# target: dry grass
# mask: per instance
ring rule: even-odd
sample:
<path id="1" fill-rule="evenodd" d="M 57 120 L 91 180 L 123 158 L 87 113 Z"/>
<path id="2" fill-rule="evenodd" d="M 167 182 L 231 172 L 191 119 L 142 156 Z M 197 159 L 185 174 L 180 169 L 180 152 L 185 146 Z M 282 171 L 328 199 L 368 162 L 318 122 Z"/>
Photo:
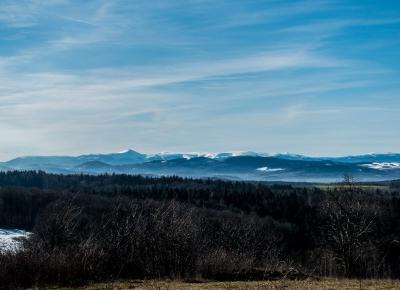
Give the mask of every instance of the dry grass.
<path id="1" fill-rule="evenodd" d="M 157 281 L 153 280 L 145 281 L 138 281 L 120 282 L 101 284 L 96 284 L 79 288 L 81 290 L 118 290 L 127 289 L 150 290 L 198 290 L 202 289 L 217 290 L 237 289 L 244 290 L 248 289 L 261 290 L 273 289 L 275 290 L 282 289 L 289 290 L 293 289 L 318 290 L 326 290 L 341 289 L 345 290 L 362 289 L 400 289 L 400 281 L 394 280 L 362 280 L 360 289 L 360 283 L 358 280 L 330 279 L 323 279 L 321 280 L 285 281 L 239 282 L 203 282 L 193 283 L 174 281 Z M 73 288 L 48 288 L 50 289 L 67 290 Z"/>

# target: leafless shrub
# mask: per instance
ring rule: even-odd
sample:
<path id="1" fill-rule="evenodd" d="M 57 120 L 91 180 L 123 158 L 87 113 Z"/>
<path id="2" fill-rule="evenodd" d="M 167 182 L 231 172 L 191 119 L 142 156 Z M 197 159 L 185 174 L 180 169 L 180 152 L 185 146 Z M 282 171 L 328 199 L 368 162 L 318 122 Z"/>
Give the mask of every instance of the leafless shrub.
<path id="1" fill-rule="evenodd" d="M 370 256 L 369 252 L 374 252 L 374 246 L 372 242 L 373 237 L 372 234 L 376 231 L 377 222 L 381 213 L 381 209 L 378 202 L 374 201 L 361 190 L 353 185 L 351 182 L 347 182 L 342 190 L 338 191 L 330 192 L 327 199 L 323 202 L 320 209 L 321 215 L 325 220 L 323 231 L 327 242 L 335 255 L 335 262 L 339 262 L 343 267 L 343 272 L 346 277 L 354 277 L 360 269 L 360 264 L 365 262 L 365 258 Z"/>

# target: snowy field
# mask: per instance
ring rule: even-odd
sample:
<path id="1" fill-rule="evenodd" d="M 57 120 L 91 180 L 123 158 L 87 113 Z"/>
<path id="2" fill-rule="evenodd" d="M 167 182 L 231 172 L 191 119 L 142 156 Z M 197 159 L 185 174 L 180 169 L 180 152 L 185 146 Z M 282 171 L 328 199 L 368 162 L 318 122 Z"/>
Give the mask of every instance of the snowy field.
<path id="1" fill-rule="evenodd" d="M 14 229 L 0 229 L 0 251 L 15 250 L 18 248 L 19 242 L 20 244 L 19 239 L 26 237 L 28 237 L 30 233 L 22 230 Z"/>
<path id="2" fill-rule="evenodd" d="M 396 162 L 383 162 L 381 163 L 377 162 L 373 162 L 375 163 L 361 165 L 372 169 L 381 170 L 387 170 L 396 169 L 400 169 L 400 163 Z"/>

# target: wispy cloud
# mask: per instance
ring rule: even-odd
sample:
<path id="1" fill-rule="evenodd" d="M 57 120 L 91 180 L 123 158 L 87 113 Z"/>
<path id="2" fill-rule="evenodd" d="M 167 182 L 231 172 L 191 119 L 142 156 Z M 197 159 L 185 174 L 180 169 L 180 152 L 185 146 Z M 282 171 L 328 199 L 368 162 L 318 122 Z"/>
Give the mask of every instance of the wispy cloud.
<path id="1" fill-rule="evenodd" d="M 0 22 L 2 22 L 6 25 L 10 27 L 19 28 L 29 27 L 33 26 L 37 24 L 39 18 L 43 17 L 43 13 L 46 13 L 47 9 L 57 5 L 67 2 L 63 0 L 19 0 L 21 1 L 3 0 L 0 6 Z"/>
<path id="2" fill-rule="evenodd" d="M 301 141 L 297 146 L 297 132 L 305 132 L 311 140 L 330 135 L 325 130 L 341 129 L 350 141 L 361 119 L 372 128 L 383 122 L 387 125 L 385 136 L 392 135 L 395 129 L 399 90 L 395 77 L 399 71 L 396 31 L 400 17 L 381 4 L 379 13 L 365 14 L 362 1 L 350 6 L 344 1 L 185 1 L 181 0 L 150 2 L 132 0 L 48 1 L 3 1 L 0 5 L 0 38 L 4 44 L 0 48 L 0 131 L 6 136 L 0 144 L 0 157 L 41 153 L 74 153 L 118 150 L 122 147 L 133 147 L 143 151 L 172 150 L 216 150 L 307 151 L 307 146 L 316 150 L 309 141 Z M 371 151 L 394 151 L 378 142 L 371 142 Z M 392 138 L 387 147 L 399 145 L 400 140 Z M 374 134 L 361 128 L 366 138 L 373 138 Z M 370 42 L 379 36 L 381 41 Z M 386 103 L 378 103 L 385 96 Z M 345 122 L 352 123 L 347 130 Z"/>
<path id="3" fill-rule="evenodd" d="M 344 29 L 352 27 L 356 27 L 377 26 L 399 24 L 400 22 L 400 18 L 394 18 L 392 19 L 340 19 L 325 21 L 327 20 L 320 20 L 316 22 L 312 23 L 297 25 L 280 30 L 280 32 L 297 33 L 319 33 L 323 32 L 328 34 Z"/>

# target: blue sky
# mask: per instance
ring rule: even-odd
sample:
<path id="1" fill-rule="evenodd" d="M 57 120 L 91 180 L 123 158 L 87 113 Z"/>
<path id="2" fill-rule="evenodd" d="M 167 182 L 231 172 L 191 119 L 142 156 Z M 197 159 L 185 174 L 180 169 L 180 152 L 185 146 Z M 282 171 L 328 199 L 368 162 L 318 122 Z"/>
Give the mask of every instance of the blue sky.
<path id="1" fill-rule="evenodd" d="M 248 150 L 264 152 L 291 152 L 312 155 L 339 155 L 378 152 L 400 152 L 400 0 L 345 0 L 285 1 L 263 0 L 171 0 L 167 1 L 101 0 L 1 0 L 0 8 L 0 160 L 20 155 L 41 154 L 76 154 L 92 152 L 110 152 L 130 148 L 143 152 L 174 151 L 215 151 Z"/>

